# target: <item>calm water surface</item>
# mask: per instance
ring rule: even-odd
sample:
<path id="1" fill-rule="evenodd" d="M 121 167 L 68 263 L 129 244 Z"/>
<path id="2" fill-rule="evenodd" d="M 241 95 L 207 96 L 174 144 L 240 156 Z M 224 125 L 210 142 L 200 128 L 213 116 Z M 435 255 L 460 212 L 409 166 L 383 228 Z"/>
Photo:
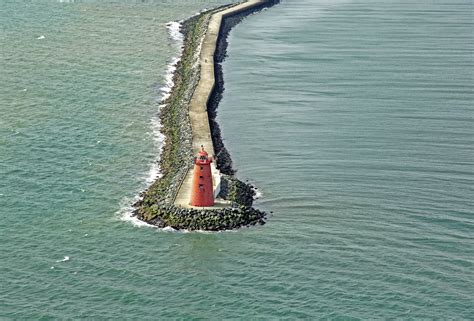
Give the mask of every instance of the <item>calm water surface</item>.
<path id="1" fill-rule="evenodd" d="M 472 318 L 474 289 L 474 132 L 473 1 L 346 1 L 290 0 L 245 20 L 231 32 L 228 58 L 224 65 L 226 89 L 218 117 L 240 178 L 252 180 L 264 194 L 256 206 L 274 213 L 265 227 L 220 233 L 173 233 L 136 225 L 121 219 L 134 196 L 147 185 L 159 148 L 155 123 L 161 87 L 165 86 L 166 66 L 178 52 L 164 25 L 225 1 L 28 1 L 9 0 L 0 2 L 0 318 L 182 319 L 347 318 Z"/>

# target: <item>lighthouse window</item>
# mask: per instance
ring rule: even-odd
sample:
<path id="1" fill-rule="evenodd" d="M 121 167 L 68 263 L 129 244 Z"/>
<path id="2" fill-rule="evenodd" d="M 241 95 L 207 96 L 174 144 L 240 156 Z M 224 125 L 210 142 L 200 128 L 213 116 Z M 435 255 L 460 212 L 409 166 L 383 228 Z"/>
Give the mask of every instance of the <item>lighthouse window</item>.
<path id="1" fill-rule="evenodd" d="M 203 170 L 203 166 L 200 166 L 200 169 Z"/>
<path id="2" fill-rule="evenodd" d="M 200 176 L 198 177 L 202 179 L 203 177 L 204 176 Z"/>

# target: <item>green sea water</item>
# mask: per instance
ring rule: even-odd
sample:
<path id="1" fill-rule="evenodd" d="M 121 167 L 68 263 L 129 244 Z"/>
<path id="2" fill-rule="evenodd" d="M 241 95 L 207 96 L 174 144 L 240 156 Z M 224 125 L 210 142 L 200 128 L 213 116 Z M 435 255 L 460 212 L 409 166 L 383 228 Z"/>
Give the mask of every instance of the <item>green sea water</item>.
<path id="1" fill-rule="evenodd" d="M 0 319 L 249 319 L 390 318 L 413 319 L 472 319 L 474 290 L 474 49 L 473 2 L 464 0 L 416 1 L 348 1 L 290 0 L 244 20 L 231 33 L 227 59 L 224 64 L 225 92 L 217 117 L 240 179 L 248 179 L 262 191 L 256 207 L 274 212 L 265 226 L 232 232 L 210 233 L 180 233 L 141 226 L 127 219 L 127 210 L 134 198 L 158 172 L 155 163 L 160 148 L 157 115 L 168 66 L 180 50 L 165 25 L 226 1 L 16 1 L 0 1 Z"/>

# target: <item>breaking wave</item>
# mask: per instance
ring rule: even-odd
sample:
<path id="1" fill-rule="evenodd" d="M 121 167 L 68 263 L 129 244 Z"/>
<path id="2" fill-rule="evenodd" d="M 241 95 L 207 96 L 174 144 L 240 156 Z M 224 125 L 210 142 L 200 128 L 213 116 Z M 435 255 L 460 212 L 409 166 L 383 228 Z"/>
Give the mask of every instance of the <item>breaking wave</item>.
<path id="1" fill-rule="evenodd" d="M 178 48 L 178 52 L 177 56 L 173 57 L 167 67 L 165 77 L 164 86 L 159 88 L 160 94 L 158 100 L 160 101 L 157 112 L 152 118 L 150 122 L 150 126 L 154 143 L 157 150 L 159 150 L 158 156 L 151 165 L 147 175 L 145 177 L 143 189 L 147 188 L 152 183 L 161 176 L 159 165 L 159 158 L 161 154 L 161 151 L 165 143 L 165 136 L 161 133 L 160 110 L 166 106 L 166 101 L 169 97 L 174 84 L 173 78 L 176 70 L 176 64 L 180 61 L 183 49 L 184 36 L 181 32 L 182 21 L 172 21 L 165 24 L 169 35 L 169 36 L 174 45 Z M 134 209 L 132 205 L 142 198 L 139 194 L 132 198 L 124 198 L 120 204 L 120 208 L 117 213 L 121 220 L 130 222 L 134 225 L 139 227 L 146 226 L 153 227 L 153 226 L 144 222 L 133 216 L 133 211 Z"/>

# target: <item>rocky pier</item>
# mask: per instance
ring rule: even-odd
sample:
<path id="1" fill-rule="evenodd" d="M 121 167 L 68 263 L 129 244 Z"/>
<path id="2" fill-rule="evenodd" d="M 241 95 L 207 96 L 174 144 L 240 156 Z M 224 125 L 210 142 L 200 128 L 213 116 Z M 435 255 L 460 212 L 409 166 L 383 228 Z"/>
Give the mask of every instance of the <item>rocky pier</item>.
<path id="1" fill-rule="evenodd" d="M 181 59 L 177 64 L 173 79 L 174 85 L 169 96 L 164 102 L 160 114 L 165 143 L 160 156 L 159 164 L 162 175 L 145 191 L 141 193 L 139 201 L 134 204 L 134 215 L 141 220 L 161 228 L 170 227 L 179 230 L 207 230 L 212 231 L 227 230 L 259 224 L 265 225 L 266 213 L 252 207 L 255 191 L 254 187 L 237 179 L 232 164 L 231 158 L 223 144 L 218 124 L 215 120 L 217 107 L 224 89 L 221 64 L 225 57 L 227 45 L 227 36 L 230 30 L 246 16 L 267 7 L 273 6 L 279 1 L 252 0 L 246 2 L 224 6 L 206 11 L 183 22 L 181 30 L 184 36 L 184 41 Z M 188 206 L 190 191 L 189 181 L 192 176 L 193 156 L 202 144 L 214 155 L 219 155 L 214 163 L 219 177 L 221 188 L 214 207 L 198 208 Z"/>

